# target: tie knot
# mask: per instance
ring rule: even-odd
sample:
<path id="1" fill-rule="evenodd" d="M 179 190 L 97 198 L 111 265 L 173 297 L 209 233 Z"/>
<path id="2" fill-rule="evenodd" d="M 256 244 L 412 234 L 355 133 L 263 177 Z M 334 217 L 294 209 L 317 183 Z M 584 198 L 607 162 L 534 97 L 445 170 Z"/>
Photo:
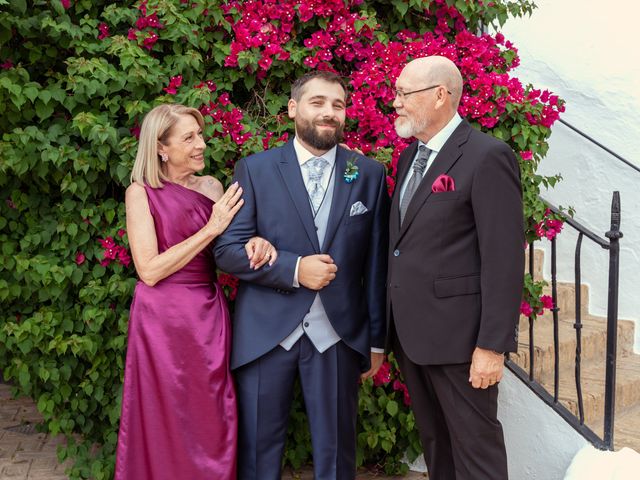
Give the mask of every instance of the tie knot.
<path id="1" fill-rule="evenodd" d="M 320 157 L 313 157 L 305 163 L 309 171 L 309 177 L 313 180 L 317 180 L 321 178 L 328 163 L 324 158 Z"/>

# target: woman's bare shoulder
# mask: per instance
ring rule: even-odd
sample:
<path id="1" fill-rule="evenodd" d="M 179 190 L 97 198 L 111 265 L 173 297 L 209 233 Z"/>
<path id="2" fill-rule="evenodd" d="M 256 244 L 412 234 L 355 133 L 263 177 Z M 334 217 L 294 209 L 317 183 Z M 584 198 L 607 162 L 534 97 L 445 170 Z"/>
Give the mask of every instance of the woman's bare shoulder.
<path id="1" fill-rule="evenodd" d="M 209 175 L 200 177 L 198 190 L 205 195 L 214 201 L 218 201 L 224 192 L 224 189 L 221 182 L 216 178 Z"/>

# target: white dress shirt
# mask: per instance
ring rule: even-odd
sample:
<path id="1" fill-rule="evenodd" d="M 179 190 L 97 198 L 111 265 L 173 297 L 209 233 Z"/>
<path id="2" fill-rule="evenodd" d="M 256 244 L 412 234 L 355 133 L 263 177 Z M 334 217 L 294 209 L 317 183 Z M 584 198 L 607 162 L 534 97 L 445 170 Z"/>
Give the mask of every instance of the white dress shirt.
<path id="1" fill-rule="evenodd" d="M 450 121 L 435 135 L 425 144 L 420 140 L 418 146 L 424 145 L 431 150 L 425 169 L 422 179 L 424 179 L 429 168 L 446 142 L 462 120 L 458 113 L 456 112 Z M 413 173 L 413 166 L 420 152 L 418 149 L 401 187 L 400 194 L 400 199 L 404 198 L 403 197 L 410 179 Z"/>

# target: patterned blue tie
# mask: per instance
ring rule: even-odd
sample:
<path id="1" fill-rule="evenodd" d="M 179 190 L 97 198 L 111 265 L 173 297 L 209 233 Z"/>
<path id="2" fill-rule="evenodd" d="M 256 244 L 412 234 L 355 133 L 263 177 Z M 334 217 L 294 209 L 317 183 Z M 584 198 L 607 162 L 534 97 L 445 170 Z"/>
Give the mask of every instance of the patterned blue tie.
<path id="1" fill-rule="evenodd" d="M 321 157 L 313 157 L 303 164 L 307 168 L 308 174 L 308 179 L 307 188 L 315 216 L 318 211 L 324 198 L 325 190 L 322 184 L 322 178 L 325 170 L 329 163 L 328 161 Z"/>

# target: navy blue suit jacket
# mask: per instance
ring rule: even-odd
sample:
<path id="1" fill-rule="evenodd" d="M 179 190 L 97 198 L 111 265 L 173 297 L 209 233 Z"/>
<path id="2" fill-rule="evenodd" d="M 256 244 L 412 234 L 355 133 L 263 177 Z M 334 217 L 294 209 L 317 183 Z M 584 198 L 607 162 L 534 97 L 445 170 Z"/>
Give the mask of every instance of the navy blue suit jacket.
<path id="1" fill-rule="evenodd" d="M 236 162 L 235 178 L 243 189 L 244 204 L 225 232 L 217 240 L 214 247 L 216 262 L 220 269 L 236 276 L 241 280 L 235 306 L 231 367 L 235 369 L 260 357 L 275 347 L 295 329 L 308 312 L 317 292 L 303 287 L 293 288 L 294 273 L 298 257 L 322 253 L 330 254 L 338 268 L 336 279 L 320 291 L 321 300 L 333 328 L 347 345 L 362 355 L 362 370 L 369 369 L 371 347 L 383 348 L 385 340 L 385 290 L 387 262 L 389 201 L 384 166 L 379 163 L 338 146 L 336 156 L 334 193 L 324 243 L 320 249 L 308 196 L 292 141 L 284 146 L 259 153 Z M 278 258 L 273 266 L 266 265 L 256 271 L 250 269 L 244 246 L 249 239 L 256 235 L 269 240 L 278 251 Z M 359 170 L 359 177 L 350 184 L 345 182 L 343 175 L 349 159 L 355 159 Z M 351 206 L 359 200 L 369 210 L 362 215 L 350 216 Z"/>

